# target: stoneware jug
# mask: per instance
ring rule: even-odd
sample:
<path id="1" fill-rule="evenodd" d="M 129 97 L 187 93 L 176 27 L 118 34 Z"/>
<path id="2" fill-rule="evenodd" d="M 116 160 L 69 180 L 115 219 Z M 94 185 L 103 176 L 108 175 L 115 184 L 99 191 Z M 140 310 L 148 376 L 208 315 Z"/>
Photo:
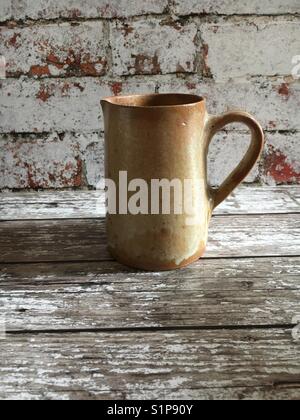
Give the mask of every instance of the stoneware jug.
<path id="1" fill-rule="evenodd" d="M 199 96 L 180 94 L 158 94 L 104 98 L 101 102 L 105 123 L 105 156 L 106 178 L 116 184 L 116 211 L 107 213 L 107 224 L 108 246 L 111 253 L 120 263 L 140 269 L 155 271 L 177 269 L 188 265 L 199 259 L 205 252 L 208 236 L 208 229 L 213 210 L 242 182 L 252 169 L 259 157 L 264 145 L 264 133 L 258 122 L 248 113 L 236 111 L 226 113 L 220 116 L 211 116 L 207 112 L 205 99 Z M 149 192 L 148 212 L 124 212 L 124 201 L 120 212 L 120 202 L 124 200 L 124 194 L 120 195 L 120 174 L 127 177 L 128 186 L 138 185 L 135 180 L 141 180 L 150 187 L 153 180 L 180 180 L 184 184 L 185 180 L 195 180 L 194 187 L 189 190 L 190 197 L 198 206 L 198 212 L 195 216 L 192 224 L 187 223 L 187 215 L 185 211 L 181 213 L 150 212 L 152 196 Z M 229 123 L 244 123 L 251 131 L 252 137 L 249 149 L 241 162 L 218 189 L 212 189 L 207 182 L 207 158 L 209 145 L 214 135 Z M 130 200 L 134 193 L 134 188 L 130 188 L 126 199 Z"/>

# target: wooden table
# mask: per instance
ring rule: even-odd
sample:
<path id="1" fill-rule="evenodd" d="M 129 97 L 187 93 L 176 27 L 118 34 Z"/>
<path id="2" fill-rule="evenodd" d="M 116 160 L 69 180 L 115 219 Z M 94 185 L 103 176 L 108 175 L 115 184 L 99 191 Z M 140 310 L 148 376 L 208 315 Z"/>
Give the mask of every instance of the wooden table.
<path id="1" fill-rule="evenodd" d="M 103 195 L 99 192 L 17 193 L 0 195 L 0 315 L 7 334 L 2 331 L 0 342 L 0 398 L 51 399 L 276 399 L 300 399 L 300 344 L 299 340 L 300 302 L 300 187 L 243 187 L 217 210 L 211 224 L 209 244 L 205 258 L 181 271 L 158 273 L 139 272 L 112 261 L 106 250 L 103 213 Z"/>

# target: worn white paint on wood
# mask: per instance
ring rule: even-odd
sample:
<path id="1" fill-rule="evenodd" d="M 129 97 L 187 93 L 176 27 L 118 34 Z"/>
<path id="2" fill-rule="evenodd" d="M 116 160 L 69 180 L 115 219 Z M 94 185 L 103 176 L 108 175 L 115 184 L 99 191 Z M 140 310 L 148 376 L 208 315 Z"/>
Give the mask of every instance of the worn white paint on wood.
<path id="1" fill-rule="evenodd" d="M 62 395 L 71 397 L 74 392 L 95 397 L 122 392 L 125 398 L 127 394 L 142 398 L 149 394 L 158 398 L 167 398 L 170 391 L 185 398 L 184 390 L 193 390 L 193 396 L 197 395 L 199 399 L 208 395 L 221 395 L 225 388 L 240 387 L 266 387 L 266 390 L 283 390 L 290 385 L 292 389 L 291 396 L 300 397 L 300 344 L 293 341 L 290 330 L 275 329 L 271 330 L 253 330 L 236 331 L 230 330 L 209 331 L 130 332 L 64 334 L 8 335 L 7 339 L 0 342 L 0 351 L 4 356 L 0 361 L 1 382 L 0 395 L 3 399 L 14 390 L 15 395 L 30 398 L 37 395 L 41 398 L 51 395 Z"/>
<path id="2" fill-rule="evenodd" d="M 45 192 L 19 193 L 0 193 L 0 220 L 25 220 L 62 219 L 99 218 L 105 216 L 105 193 L 100 190 L 98 191 L 67 191 Z M 214 211 L 214 215 L 270 214 L 287 213 L 300 213 L 300 202 L 296 201 L 300 194 L 300 186 L 290 187 L 281 187 L 241 186 L 233 194 Z"/>
<path id="3" fill-rule="evenodd" d="M 111 259 L 108 253 L 104 219 L 71 220 L 38 221 L 5 221 L 0 223 L 0 262 L 67 261 L 101 261 Z M 221 216 L 213 218 L 210 227 L 208 245 L 205 258 L 268 256 L 298 256 L 300 247 L 300 214 L 293 215 L 279 215 Z"/>
<path id="4" fill-rule="evenodd" d="M 213 218 L 210 230 L 206 257 L 213 257 L 217 255 L 220 257 L 246 256 L 289 255 L 299 255 L 300 245 L 300 219 L 299 215 L 282 215 L 275 216 L 271 215 L 251 216 L 244 217 L 228 216 L 226 220 L 221 217 Z M 227 242 L 227 246 L 223 245 Z"/>
<path id="5" fill-rule="evenodd" d="M 300 191 L 299 187 L 295 185 L 296 186 L 291 186 L 289 187 L 289 191 L 295 201 L 300 205 Z"/>
<path id="6" fill-rule="evenodd" d="M 121 399 L 125 397 L 126 394 L 126 400 L 139 400 L 143 399 L 148 400 L 155 400 L 166 399 L 174 401 L 179 400 L 198 400 L 198 399 L 207 401 L 212 400 L 218 400 L 222 401 L 227 400 L 265 400 L 299 400 L 299 387 L 297 384 L 284 384 L 276 386 L 254 387 L 241 387 L 231 388 L 229 387 L 223 388 L 188 389 L 181 387 L 176 390 L 150 390 L 139 392 L 139 391 L 123 394 Z M 92 394 L 89 398 L 93 399 Z M 66 394 L 64 398 L 68 398 Z"/>
<path id="7" fill-rule="evenodd" d="M 119 283 L 133 285 L 133 290 L 141 292 L 146 288 L 153 291 L 159 289 L 163 286 L 165 290 L 169 288 L 189 286 L 193 289 L 200 287 L 204 292 L 225 291 L 260 290 L 299 290 L 298 278 L 299 270 L 299 257 L 269 257 L 263 258 L 203 259 L 179 271 L 161 272 L 149 272 L 136 270 L 113 261 L 93 262 L 66 262 L 61 264 L 53 263 L 17 264 L 1 264 L 0 268 L 1 278 L 1 286 L 18 289 L 18 287 L 33 286 L 39 287 L 48 286 L 91 286 L 95 285 L 108 286 L 108 279 L 113 285 Z M 188 278 L 180 280 L 180 274 Z M 145 286 L 145 282 L 150 283 Z"/>
<path id="8" fill-rule="evenodd" d="M 26 261 L 27 264 L 0 264 L 0 306 L 6 310 L 7 339 L 0 341 L 0 351 L 7 356 L 0 359 L 0 398 L 51 399 L 106 399 L 110 398 L 159 399 L 299 399 L 300 367 L 299 344 L 293 339 L 291 329 L 299 310 L 299 257 L 280 257 L 281 254 L 296 255 L 299 251 L 299 187 L 286 188 L 239 189 L 213 219 L 210 232 L 212 240 L 206 258 L 178 272 L 164 273 L 139 272 L 111 261 L 106 251 L 103 219 L 95 218 L 94 212 L 90 219 L 36 220 L 1 221 L 0 226 L 0 254 L 3 261 Z M 56 206 L 62 218 L 74 211 L 104 195 L 99 191 L 74 193 L 69 191 L 57 193 L 1 194 L 4 207 L 45 206 Z M 266 211 L 264 215 L 247 214 L 247 210 L 256 214 L 255 206 L 247 202 L 255 195 L 257 201 L 269 202 L 268 207 L 262 206 L 259 211 Z M 27 263 L 52 259 L 61 263 Z M 222 254 L 227 257 L 237 255 L 237 259 L 219 259 Z M 279 255 L 275 258 L 256 258 L 271 254 Z M 289 210 L 291 214 L 278 214 L 282 208 Z M 255 258 L 240 258 L 251 254 Z M 97 262 L 83 262 L 92 258 Z"/>
<path id="9" fill-rule="evenodd" d="M 184 270 L 166 273 L 146 273 L 128 269 L 114 262 L 17 265 L 0 266 L 0 306 L 5 313 L 6 331 L 24 331 L 101 329 L 114 328 L 162 327 L 166 328 L 185 327 L 270 325 L 290 325 L 295 317 L 300 314 L 300 258 L 266 258 L 261 259 L 202 260 Z"/>
<path id="10" fill-rule="evenodd" d="M 21 392 L 12 391 L 11 389 L 5 392 L 5 396 L 0 394 L 2 400 L 46 400 L 80 400 L 89 401 L 97 400 L 112 401 L 113 407 L 113 400 L 170 400 L 175 402 L 183 399 L 187 401 L 198 400 L 210 401 L 215 400 L 221 401 L 228 400 L 232 401 L 241 400 L 251 401 L 264 400 L 272 401 L 285 400 L 299 400 L 299 387 L 295 384 L 283 384 L 275 387 L 272 385 L 260 387 L 238 387 L 189 389 L 182 387 L 175 390 L 166 389 L 134 391 L 108 391 L 102 390 L 86 391 L 85 389 L 79 390 L 61 390 L 57 387 L 53 390 L 49 391 L 41 390 L 33 390 Z"/>

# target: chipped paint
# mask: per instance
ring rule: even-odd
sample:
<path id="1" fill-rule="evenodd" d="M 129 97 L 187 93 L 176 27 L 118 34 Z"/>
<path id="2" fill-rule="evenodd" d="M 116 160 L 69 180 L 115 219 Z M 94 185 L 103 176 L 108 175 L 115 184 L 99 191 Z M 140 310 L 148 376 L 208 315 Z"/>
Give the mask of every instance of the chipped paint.
<path id="1" fill-rule="evenodd" d="M 121 94 L 123 89 L 123 83 L 121 82 L 113 82 L 111 85 L 111 89 L 115 97 L 116 96 L 117 96 Z"/>
<path id="2" fill-rule="evenodd" d="M 35 131 L 39 133 L 50 132 L 57 132 L 61 133 L 68 132 L 86 133 L 98 131 L 103 131 L 103 120 L 99 102 L 101 98 L 112 95 L 111 82 L 100 78 L 73 78 L 61 79 L 45 79 L 41 80 L 23 79 L 18 80 L 12 79 L 7 79 L 0 82 L 1 90 L 0 111 L 3 117 L 2 128 L 3 132 L 31 133 Z M 153 80 L 132 80 L 122 82 L 122 93 L 133 93 L 155 92 L 156 84 Z"/>
<path id="3" fill-rule="evenodd" d="M 103 139 L 96 133 L 92 133 L 87 136 L 79 136 L 71 134 L 66 134 L 63 136 L 56 134 L 51 134 L 42 136 L 36 135 L 27 136 L 24 138 L 21 136 L 0 136 L 0 145 L 2 153 L 0 155 L 0 165 L 1 171 L 0 188 L 24 188 L 35 189 L 82 187 L 90 185 L 96 186 L 100 179 L 104 174 L 103 158 L 99 157 L 103 154 Z"/>
<path id="4" fill-rule="evenodd" d="M 204 43 L 202 48 L 203 52 L 203 67 L 204 73 L 206 77 L 211 77 L 212 73 L 211 74 L 211 70 L 208 64 L 209 50 L 209 45 Z"/>
<path id="5" fill-rule="evenodd" d="M 278 91 L 279 95 L 281 95 L 285 97 L 287 99 L 289 98 L 290 94 L 289 85 L 286 83 L 281 83 L 283 84 L 279 87 Z"/>
<path id="6" fill-rule="evenodd" d="M 48 100 L 52 95 L 51 91 L 51 87 L 46 86 L 42 84 L 36 96 L 36 98 L 43 102 L 47 102 Z"/>
<path id="7" fill-rule="evenodd" d="M 184 73 L 191 73 L 195 72 L 194 63 L 197 50 L 194 40 L 197 34 L 197 25 L 193 22 L 181 26 L 175 25 L 166 25 L 165 19 L 152 21 L 146 20 L 141 20 L 131 23 L 130 30 L 124 30 L 124 25 L 117 22 L 113 22 L 110 40 L 112 45 L 113 63 L 116 73 L 120 76 L 124 75 L 145 74 L 157 74 L 176 73 L 179 65 Z"/>
<path id="8" fill-rule="evenodd" d="M 135 74 L 160 74 L 161 72 L 161 68 L 159 62 L 159 60 L 157 54 L 154 55 L 154 57 L 147 56 L 142 54 L 138 54 L 137 56 L 133 55 L 134 60 L 135 58 L 134 66 L 133 66 Z"/>
<path id="9" fill-rule="evenodd" d="M 5 46 L 1 48 L 1 54 L 5 56 L 7 60 L 7 71 L 10 76 L 21 75 L 28 75 L 36 77 L 55 76 L 102 76 L 106 74 L 107 68 L 107 63 L 106 50 L 108 41 L 104 36 L 104 26 L 102 22 L 85 22 L 76 26 L 66 23 L 27 27 L 18 30 L 6 28 L 1 30 L 0 35 L 0 44 Z"/>
<path id="10" fill-rule="evenodd" d="M 278 149 L 271 146 L 269 146 L 264 162 L 264 170 L 268 178 L 272 178 L 270 179 L 277 184 L 290 183 L 296 183 L 300 184 L 300 171 L 299 164 L 296 163 L 296 156 L 294 155 L 292 160 L 282 152 Z"/>

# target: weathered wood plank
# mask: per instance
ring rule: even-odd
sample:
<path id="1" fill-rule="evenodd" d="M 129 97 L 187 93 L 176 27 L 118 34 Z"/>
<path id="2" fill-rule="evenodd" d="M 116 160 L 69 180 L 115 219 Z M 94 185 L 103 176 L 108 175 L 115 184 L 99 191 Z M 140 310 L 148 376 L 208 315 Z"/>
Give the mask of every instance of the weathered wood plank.
<path id="1" fill-rule="evenodd" d="M 18 286 L 35 286 L 39 288 L 46 286 L 83 285 L 88 286 L 113 284 L 111 285 L 125 284 L 132 285 L 133 290 L 140 291 L 161 289 L 162 285 L 166 289 L 181 288 L 183 280 L 192 290 L 197 287 L 204 291 L 213 291 L 226 290 L 230 291 L 255 290 L 299 290 L 300 257 L 275 257 L 271 258 L 202 259 L 193 264 L 178 271 L 162 272 L 150 272 L 136 270 L 113 261 L 84 262 L 46 263 L 20 264 L 0 264 L 0 287 L 12 287 L 17 290 Z"/>
<path id="2" fill-rule="evenodd" d="M 26 205 L 35 204 L 47 204 L 56 203 L 59 205 L 65 203 L 71 204 L 72 202 L 76 201 L 80 202 L 96 200 L 104 194 L 102 190 L 93 190 L 89 191 L 83 190 L 75 190 L 77 191 L 69 190 L 46 190 L 44 191 L 39 191 L 33 192 L 29 191 L 23 192 L 0 192 L 0 204 L 4 206 L 7 205 L 17 205 L 21 206 L 22 204 Z"/>
<path id="3" fill-rule="evenodd" d="M 191 389 L 182 388 L 175 390 L 160 390 L 124 391 L 120 390 L 108 391 L 103 390 L 99 391 L 72 390 L 60 391 L 57 386 L 53 391 L 36 391 L 31 390 L 22 392 L 10 391 L 5 392 L 5 395 L 0 394 L 2 400 L 60 400 L 86 400 L 90 401 L 97 400 L 111 401 L 116 400 L 168 400 L 175 401 L 183 399 L 188 401 L 197 400 L 247 400 L 276 400 L 299 400 L 299 386 L 290 384 L 289 386 L 277 387 L 270 386 L 260 387 L 207 388 Z"/>
<path id="4" fill-rule="evenodd" d="M 292 199 L 296 201 L 299 206 L 300 206 L 300 187 L 298 185 L 288 186 L 290 197 L 291 195 Z"/>
<path id="5" fill-rule="evenodd" d="M 255 187 L 251 186 L 241 186 L 214 211 L 214 215 L 237 214 L 263 214 L 300 213 L 300 201 L 298 204 L 295 199 L 297 192 L 300 194 L 300 187 L 294 187 L 294 189 L 290 191 L 289 187 L 263 187 L 259 186 Z"/>
<path id="6" fill-rule="evenodd" d="M 147 391 L 131 393 L 126 393 L 127 399 L 137 400 L 142 399 L 162 399 L 179 400 L 183 399 L 188 400 L 264 400 L 299 400 L 300 388 L 296 385 L 294 386 L 290 385 L 287 387 L 280 388 L 271 386 L 256 388 L 258 387 L 246 387 L 226 388 L 188 389 L 184 388 L 173 391 L 166 390 L 165 392 L 161 391 Z"/>
<path id="7" fill-rule="evenodd" d="M 218 400 L 222 401 L 226 400 L 235 401 L 246 400 L 255 401 L 259 400 L 266 401 L 290 400 L 295 401 L 299 400 L 299 387 L 295 387 L 279 388 L 270 386 L 266 387 L 246 387 L 202 389 L 197 389 L 193 390 L 184 388 L 173 391 L 167 389 L 164 391 L 143 390 L 142 392 L 106 391 L 94 391 L 90 392 L 82 391 L 72 391 L 61 392 L 57 389 L 51 392 L 42 392 L 38 393 L 28 392 L 19 393 L 11 392 L 7 392 L 3 398 L 5 400 L 40 400 L 41 398 L 44 400 L 82 400 L 87 401 L 102 400 L 106 401 L 121 400 L 170 400 L 175 402 L 182 399 L 188 401 L 200 400 L 205 401 Z"/>
<path id="8" fill-rule="evenodd" d="M 105 193 L 102 191 L 57 191 L 55 192 L 19 193 L 4 193 L 0 194 L 0 220 L 27 220 L 68 219 L 97 218 L 105 216 Z"/>
<path id="9" fill-rule="evenodd" d="M 245 217 L 241 216 L 222 216 L 213 218 L 210 229 L 209 240 L 206 255 L 206 257 L 227 257 L 262 256 L 299 255 L 300 245 L 300 214 L 296 215 L 262 215 L 258 216 L 250 215 Z"/>
<path id="10" fill-rule="evenodd" d="M 0 194 L 0 220 L 24 220 L 82 218 L 96 218 L 103 217 L 105 213 L 104 205 L 105 199 L 104 191 L 58 191 L 56 192 L 24 193 L 4 193 Z M 297 202 L 297 197 L 300 196 L 300 186 L 290 187 L 245 187 L 240 188 L 215 210 L 215 215 L 236 214 L 265 214 L 288 213 L 300 213 L 300 202 Z"/>
<path id="11" fill-rule="evenodd" d="M 103 261 L 111 259 L 106 246 L 105 219 L 87 219 L 83 220 L 25 221 L 8 221 L 0 222 L 0 263 L 17 262 L 65 261 Z M 290 256 L 299 256 L 300 244 L 300 215 L 277 215 L 221 216 L 213 218 L 210 228 L 209 241 L 205 258 L 235 257 Z"/>
<path id="12" fill-rule="evenodd" d="M 300 315 L 300 258 L 262 258 L 264 259 L 210 260 L 203 260 L 181 271 L 158 273 L 136 272 L 113 262 L 93 263 L 39 264 L 0 266 L 0 307 L 5 314 L 7 331 L 75 330 L 88 329 L 164 327 L 187 327 L 259 325 L 291 325 L 296 315 Z"/>
<path id="13" fill-rule="evenodd" d="M 0 341 L 0 352 L 6 356 L 0 359 L 1 398 L 6 398 L 11 394 L 25 398 L 38 397 L 43 398 L 60 396 L 69 397 L 81 395 L 97 398 L 109 393 L 113 395 L 121 392 L 124 398 L 135 395 L 136 399 L 150 396 L 156 399 L 172 396 L 203 398 L 208 396 L 217 398 L 225 394 L 237 398 L 248 397 L 237 389 L 235 394 L 233 387 L 248 389 L 248 395 L 260 397 L 287 396 L 291 385 L 290 397 L 296 399 L 300 398 L 300 344 L 293 341 L 290 330 L 274 329 L 275 330 L 209 331 L 188 331 L 117 333 L 46 334 L 30 335 L 8 335 L 6 340 Z"/>

